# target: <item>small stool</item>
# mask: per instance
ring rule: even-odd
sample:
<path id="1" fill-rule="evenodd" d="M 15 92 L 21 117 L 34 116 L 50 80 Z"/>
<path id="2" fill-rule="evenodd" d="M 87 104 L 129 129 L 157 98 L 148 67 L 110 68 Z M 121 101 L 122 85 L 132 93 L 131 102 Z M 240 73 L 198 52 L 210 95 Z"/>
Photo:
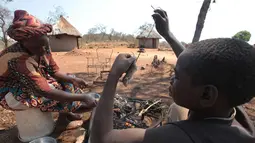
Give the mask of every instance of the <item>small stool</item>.
<path id="1" fill-rule="evenodd" d="M 13 111 L 15 112 L 17 128 L 18 128 L 19 136 L 20 141 L 25 142 L 29 142 L 35 139 L 49 135 L 54 131 L 55 127 L 55 123 L 53 119 L 52 114 L 51 112 L 43 112 L 38 108 L 29 108 L 15 99 L 12 93 L 9 92 L 5 97 L 7 103 L 9 107 L 15 110 L 15 109 L 20 111 Z"/>

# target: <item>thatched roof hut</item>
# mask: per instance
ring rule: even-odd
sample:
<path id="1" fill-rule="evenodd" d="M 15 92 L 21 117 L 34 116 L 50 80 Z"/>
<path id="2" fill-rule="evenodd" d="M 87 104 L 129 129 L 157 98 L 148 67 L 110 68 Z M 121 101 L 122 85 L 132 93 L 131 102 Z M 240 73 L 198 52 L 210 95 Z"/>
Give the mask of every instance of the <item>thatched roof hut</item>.
<path id="1" fill-rule="evenodd" d="M 159 39 L 161 39 L 161 37 L 154 29 L 148 28 L 142 31 L 141 32 L 136 38 L 139 40 L 139 47 L 150 48 L 158 48 L 159 44 Z"/>
<path id="2" fill-rule="evenodd" d="M 60 18 L 57 22 L 57 23 L 53 25 L 53 30 L 52 32 L 48 34 L 50 38 L 50 42 L 51 46 L 53 52 L 68 51 L 70 51 L 74 49 L 75 48 L 79 48 L 79 44 L 78 39 L 81 38 L 81 33 L 72 25 L 62 16 L 60 16 Z"/>

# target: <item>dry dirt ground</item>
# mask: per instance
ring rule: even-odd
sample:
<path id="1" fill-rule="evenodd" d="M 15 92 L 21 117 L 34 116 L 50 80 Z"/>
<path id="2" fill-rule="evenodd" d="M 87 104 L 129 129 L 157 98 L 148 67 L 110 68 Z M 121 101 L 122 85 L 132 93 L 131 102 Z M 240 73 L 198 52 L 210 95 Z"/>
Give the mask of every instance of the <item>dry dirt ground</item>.
<path id="1" fill-rule="evenodd" d="M 138 67 L 138 71 L 135 73 L 134 78 L 131 82 L 126 88 L 121 82 L 118 84 L 117 93 L 121 95 L 128 96 L 135 96 L 139 98 L 149 98 L 160 97 L 169 103 L 173 100 L 168 96 L 169 76 L 171 69 L 169 64 L 175 64 L 176 58 L 172 51 L 159 51 L 155 49 L 146 49 L 146 52 L 141 54 L 137 62 Z M 134 49 L 126 48 L 120 47 L 122 48 L 106 49 L 98 49 L 97 53 L 95 49 L 82 49 L 76 50 L 69 52 L 59 52 L 53 53 L 54 58 L 60 67 L 61 71 L 71 73 L 86 80 L 91 85 L 85 90 L 89 91 L 101 93 L 104 86 L 96 85 L 92 84 L 92 82 L 98 74 L 101 69 L 99 67 L 96 71 L 95 67 L 88 70 L 87 66 L 88 58 L 94 58 L 95 65 L 102 64 L 105 60 L 105 58 L 111 58 L 111 65 L 116 56 L 120 53 L 129 53 L 138 56 L 138 49 Z M 7 129 L 13 127 L 15 124 L 15 120 L 13 112 L 5 110 L 0 108 L 1 117 L 0 120 L 0 129 Z M 157 55 L 160 60 L 164 57 L 166 58 L 167 64 L 156 69 L 152 68 L 151 65 L 154 55 Z M 254 107 L 255 101 L 251 101 L 252 104 L 246 104 L 247 110 L 249 115 L 255 120 L 255 109 Z M 2 142 L 1 139 L 1 131 L 0 134 L 0 142 Z M 105 68 L 104 70 L 109 70 L 109 68 Z M 112 49 L 113 51 L 111 56 Z M 143 66 L 143 70 L 141 69 Z M 97 70 L 97 74 L 95 73 Z"/>

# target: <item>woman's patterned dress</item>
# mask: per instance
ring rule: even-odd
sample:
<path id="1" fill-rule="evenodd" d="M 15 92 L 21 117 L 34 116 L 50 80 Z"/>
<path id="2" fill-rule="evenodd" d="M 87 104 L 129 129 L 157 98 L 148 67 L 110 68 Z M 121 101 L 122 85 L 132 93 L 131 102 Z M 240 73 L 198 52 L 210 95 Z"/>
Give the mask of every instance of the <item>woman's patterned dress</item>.
<path id="1" fill-rule="evenodd" d="M 7 104 L 5 99 L 5 95 L 10 91 L 14 96 L 14 98 L 30 108 L 40 108 L 44 112 L 72 112 L 76 110 L 80 106 L 81 102 L 67 102 L 65 103 L 45 98 L 35 94 L 46 92 L 52 90 L 52 85 L 57 89 L 63 90 L 67 92 L 78 93 L 82 91 L 80 89 L 76 88 L 70 83 L 60 83 L 56 81 L 53 77 L 55 72 L 56 73 L 59 69 L 53 58 L 51 54 L 46 55 L 46 60 L 43 59 L 38 62 L 34 60 L 22 46 L 18 43 L 17 43 L 0 52 L 0 105 L 7 109 L 13 110 Z"/>

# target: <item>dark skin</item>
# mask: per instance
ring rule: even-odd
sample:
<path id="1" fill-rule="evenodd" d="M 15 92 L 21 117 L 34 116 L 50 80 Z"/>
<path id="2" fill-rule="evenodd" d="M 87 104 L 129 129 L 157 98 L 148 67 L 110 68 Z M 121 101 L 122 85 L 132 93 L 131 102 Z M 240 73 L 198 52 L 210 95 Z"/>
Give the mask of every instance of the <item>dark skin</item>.
<path id="1" fill-rule="evenodd" d="M 53 89 L 51 91 L 42 93 L 36 93 L 40 96 L 43 96 L 50 99 L 56 100 L 61 102 L 65 102 L 80 101 L 84 102 L 79 109 L 74 112 L 76 113 L 81 113 L 86 112 L 91 110 L 96 106 L 96 102 L 94 98 L 91 97 L 86 94 L 79 94 L 69 93 L 61 90 Z M 39 37 L 34 37 L 25 41 L 22 42 L 22 44 L 36 61 L 39 61 L 40 57 L 47 59 L 44 57 L 46 53 L 47 55 L 46 49 L 49 49 L 49 38 L 46 36 L 43 36 Z M 76 86 L 81 87 L 86 87 L 86 83 L 83 79 L 75 78 L 71 77 L 64 73 L 60 72 L 56 72 L 53 77 L 61 81 L 72 83 Z M 80 118 L 76 116 L 71 118 Z"/>
<path id="2" fill-rule="evenodd" d="M 153 15 L 152 16 L 156 24 L 156 28 L 157 30 L 164 38 L 172 48 L 177 58 L 185 49 L 185 48 L 174 36 L 170 31 L 169 28 L 169 21 L 167 15 L 167 14 L 164 10 L 160 9 L 156 9 L 158 10 L 155 10 Z M 203 117 L 209 116 L 208 114 L 212 115 L 217 116 L 216 114 L 218 114 L 223 117 L 233 109 L 228 108 L 230 107 L 227 104 L 217 103 L 220 110 L 218 110 L 206 109 L 211 112 L 207 112 L 199 111 L 195 112 L 191 111 L 190 114 L 190 119 L 205 118 Z M 173 88 L 171 88 L 171 87 L 173 84 L 175 79 L 175 75 L 174 74 L 171 78 L 170 82 L 170 93 L 171 93 Z M 235 124 L 239 126 L 241 126 L 238 121 L 234 120 L 233 124 Z M 213 90 L 210 91 L 214 91 L 215 89 L 216 88 L 210 85 L 209 88 Z M 226 99 L 222 98 L 221 100 L 217 100 L 223 102 L 227 102 Z M 243 114 L 248 117 L 248 115 L 244 112 Z M 178 73 L 178 69 L 174 69 L 177 70 L 175 73 L 179 74 Z M 205 89 L 208 90 L 208 87 Z M 217 97 L 220 98 L 221 98 L 221 96 Z M 243 107 L 238 107 L 241 108 Z M 223 112 L 218 112 L 221 111 Z"/>
<path id="3" fill-rule="evenodd" d="M 154 14 L 152 16 L 156 24 L 156 28 L 157 30 L 171 46 L 177 58 L 185 49 L 185 48 L 175 37 L 170 31 L 169 24 L 169 22 L 167 14 L 164 10 L 160 9 L 156 9 L 154 12 Z M 206 86 L 208 87 L 204 87 L 207 91 L 205 92 L 209 92 L 210 97 L 212 92 L 216 92 L 216 88 L 214 86 L 210 85 Z M 174 81 L 176 78 L 177 77 L 172 78 L 172 79 L 170 84 L 173 85 Z M 177 72 L 178 75 L 178 66 L 175 70 L 175 77 Z M 224 116 L 226 112 L 229 113 L 229 110 L 223 112 L 223 114 Z M 208 101 L 204 101 L 203 104 L 206 104 L 207 102 Z M 220 107 L 219 109 L 225 109 Z M 193 112 L 191 117 L 193 118 Z M 222 99 L 221 101 L 225 100 L 226 99 Z M 170 91 L 171 92 L 172 92 L 171 88 Z M 213 97 L 214 99 L 217 97 Z M 219 113 L 218 110 L 217 113 Z M 210 112 L 205 112 L 208 113 Z"/>
<path id="4" fill-rule="evenodd" d="M 176 64 L 174 81 L 172 86 L 173 92 L 172 96 L 175 102 L 179 105 L 187 108 L 191 110 L 191 114 L 189 118 L 192 119 L 201 119 L 209 117 L 228 117 L 230 114 L 232 112 L 233 108 L 229 106 L 227 101 L 214 85 L 193 85 L 191 81 L 191 77 L 189 75 L 185 70 L 188 66 L 190 61 L 190 55 L 192 54 L 192 50 L 184 50 L 180 55 L 178 59 Z"/>
<path id="5" fill-rule="evenodd" d="M 34 55 L 35 60 L 38 61 L 39 61 L 39 57 L 43 57 L 46 53 L 46 49 L 50 49 L 49 40 L 50 39 L 46 36 L 41 36 L 43 37 L 35 37 L 23 42 L 22 42 L 25 48 L 26 47 L 31 54 Z M 85 88 L 87 85 L 87 84 L 83 79 L 77 78 L 76 78 L 69 76 L 65 73 L 63 73 L 59 71 L 54 74 L 54 78 L 55 78 L 60 81 L 72 83 L 76 86 L 81 88 Z"/>
<path id="6" fill-rule="evenodd" d="M 189 57 L 192 52 L 191 50 L 185 50 L 181 44 L 173 35 L 169 30 L 168 24 L 168 20 L 166 12 L 162 10 L 155 10 L 153 15 L 156 25 L 158 31 L 169 43 L 173 49 L 175 53 L 178 58 L 175 71 L 176 75 L 173 80 L 172 86 L 173 98 L 176 103 L 192 110 L 189 120 L 194 120 L 203 118 L 214 117 L 229 117 L 230 113 L 234 108 L 229 107 L 228 104 L 216 87 L 212 85 L 192 85 L 191 78 L 185 69 L 189 63 Z M 127 54 L 120 54 L 116 59 L 113 65 L 104 88 L 103 93 L 99 102 L 95 113 L 94 120 L 91 132 L 91 143 L 142 143 L 144 139 L 146 130 L 144 129 L 131 129 L 117 130 L 113 129 L 113 119 L 112 112 L 114 99 L 116 88 L 118 81 L 122 74 L 126 72 L 128 68 L 132 63 L 135 59 Z M 158 138 L 152 135 L 148 138 Z M 175 132 L 174 127 L 171 131 Z M 147 140 L 150 142 L 150 139 Z"/>
<path id="7" fill-rule="evenodd" d="M 160 9 L 156 9 L 155 11 L 154 9 L 154 14 L 152 16 L 155 22 L 156 26 L 156 28 L 158 32 L 168 43 L 172 48 L 174 52 L 177 57 L 182 53 L 185 48 L 175 37 L 170 31 L 169 24 L 169 20 L 167 14 L 164 10 Z"/>

